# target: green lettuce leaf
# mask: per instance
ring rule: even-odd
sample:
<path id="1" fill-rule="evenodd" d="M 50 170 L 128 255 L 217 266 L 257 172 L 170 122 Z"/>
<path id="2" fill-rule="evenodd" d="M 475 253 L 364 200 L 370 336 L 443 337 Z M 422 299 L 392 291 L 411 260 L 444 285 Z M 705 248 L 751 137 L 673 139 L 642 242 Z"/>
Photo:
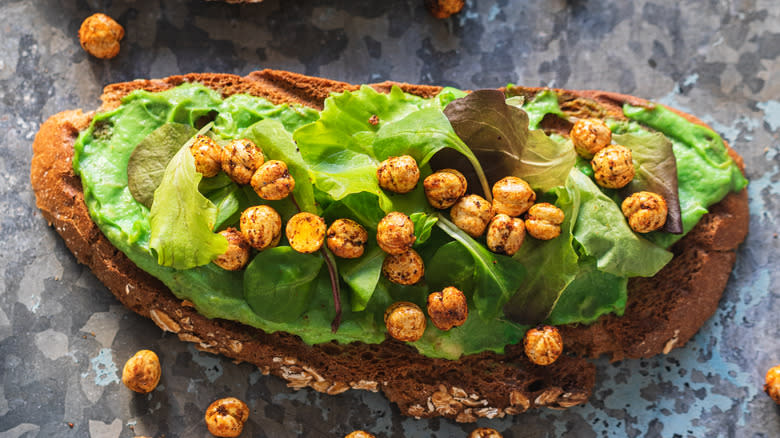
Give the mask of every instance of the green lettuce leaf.
<path id="1" fill-rule="evenodd" d="M 596 266 L 595 260 L 587 258 L 581 261 L 579 271 L 576 277 L 562 293 L 547 321 L 549 324 L 556 325 L 575 323 L 593 323 L 602 315 L 615 312 L 618 316 L 623 314 L 627 299 L 627 287 L 628 279 L 598 270 Z"/>
<path id="2" fill-rule="evenodd" d="M 433 228 L 438 220 L 438 216 L 431 215 L 421 212 L 416 212 L 409 215 L 410 219 L 414 225 L 414 231 L 416 239 L 413 246 L 417 247 L 428 241 L 431 236 Z"/>
<path id="3" fill-rule="evenodd" d="M 297 105 L 276 105 L 265 99 L 243 94 L 237 94 L 229 97 L 222 102 L 217 109 L 219 113 L 215 121 L 214 131 L 224 138 L 240 138 L 243 131 L 259 121 L 266 119 L 278 120 L 289 132 L 293 132 L 298 128 L 315 121 L 319 118 L 319 112 L 314 109 Z"/>
<path id="4" fill-rule="evenodd" d="M 529 115 L 529 129 L 538 129 L 539 125 L 544 117 L 548 114 L 554 114 L 564 119 L 568 119 L 568 117 L 560 108 L 557 93 L 551 90 L 545 90 L 536 94 L 533 99 L 525 104 L 524 108 Z"/>

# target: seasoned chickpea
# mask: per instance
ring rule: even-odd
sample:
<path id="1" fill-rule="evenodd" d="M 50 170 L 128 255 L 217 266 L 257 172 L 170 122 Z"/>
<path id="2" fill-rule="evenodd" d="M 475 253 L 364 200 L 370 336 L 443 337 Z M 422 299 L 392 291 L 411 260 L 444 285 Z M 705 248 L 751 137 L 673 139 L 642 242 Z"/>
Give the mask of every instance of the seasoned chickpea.
<path id="1" fill-rule="evenodd" d="M 131 357 L 124 365 L 122 375 L 122 382 L 130 389 L 135 392 L 144 394 L 153 391 L 158 384 L 161 376 L 161 366 L 157 355 L 153 352 L 149 350 L 140 350 Z"/>
<path id="2" fill-rule="evenodd" d="M 196 171 L 200 173 L 205 177 L 212 177 L 217 175 L 221 169 L 221 161 L 222 149 L 214 140 L 207 136 L 199 134 L 194 143 L 190 146 L 190 150 L 195 162 Z"/>
<path id="3" fill-rule="evenodd" d="M 398 193 L 408 193 L 414 189 L 419 179 L 420 174 L 417 162 L 409 154 L 397 157 L 389 157 L 380 164 L 376 172 L 379 184 L 383 189 Z"/>
<path id="4" fill-rule="evenodd" d="M 458 199 L 464 195 L 467 189 L 467 181 L 463 174 L 454 169 L 443 169 L 426 177 L 423 182 L 424 190 L 429 203 L 435 208 L 440 209 L 445 209 L 450 207 L 456 203 Z"/>
<path id="5" fill-rule="evenodd" d="M 559 236 L 561 232 L 561 225 L 565 218 L 564 212 L 560 208 L 548 203 L 540 203 L 534 205 L 529 209 L 525 223 L 526 230 L 532 237 L 542 240 L 550 240 Z"/>
<path id="6" fill-rule="evenodd" d="M 235 183 L 244 185 L 250 183 L 253 175 L 260 167 L 264 162 L 264 156 L 262 150 L 251 141 L 247 139 L 234 139 L 223 148 L 221 157 L 222 169 Z"/>
<path id="7" fill-rule="evenodd" d="M 219 232 L 228 240 L 228 248 L 226 252 L 216 258 L 213 262 L 218 266 L 226 270 L 233 271 L 243 269 L 249 261 L 250 253 L 250 246 L 239 230 L 231 227 Z"/>
<path id="8" fill-rule="evenodd" d="M 344 437 L 346 438 L 376 438 L 373 434 L 366 432 L 362 430 L 357 430 L 359 431 L 354 431 L 349 434 Z"/>
<path id="9" fill-rule="evenodd" d="M 216 437 L 238 437 L 241 433 L 245 423 L 248 419 L 249 415 L 249 408 L 244 402 L 237 398 L 233 397 L 229 397 L 214 401 L 207 409 L 205 415 L 205 419 L 209 432 Z"/>
<path id="10" fill-rule="evenodd" d="M 83 49 L 93 56 L 103 59 L 109 59 L 117 56 L 120 50 L 120 42 L 124 36 L 124 28 L 112 18 L 102 13 L 96 13 L 85 19 L 82 23 L 78 32 L 80 43 Z"/>
<path id="11" fill-rule="evenodd" d="M 536 199 L 536 195 L 528 183 L 517 177 L 509 176 L 498 181 L 492 188 L 493 200 L 493 209 L 496 214 L 501 213 L 514 217 L 526 212 L 532 206 Z"/>
<path id="12" fill-rule="evenodd" d="M 780 364 L 768 370 L 765 381 L 764 390 L 775 403 L 780 404 Z"/>
<path id="13" fill-rule="evenodd" d="M 368 238 L 368 234 L 364 227 L 352 220 L 348 219 L 338 219 L 331 224 L 327 231 L 327 246 L 337 257 L 346 258 L 358 258 L 363 255 Z"/>
<path id="14" fill-rule="evenodd" d="M 388 333 L 392 337 L 400 341 L 411 342 L 415 341 L 421 338 L 426 328 L 426 318 L 419 306 L 410 302 L 396 302 L 387 309 L 384 315 L 384 319 Z"/>
<path id="15" fill-rule="evenodd" d="M 494 252 L 505 254 L 510 256 L 516 253 L 520 248 L 523 243 L 525 235 L 525 225 L 522 219 L 518 218 L 513 218 L 505 214 L 497 214 L 491 221 L 487 231 L 486 242 L 489 249 Z"/>
<path id="16" fill-rule="evenodd" d="M 280 215 L 271 207 L 264 205 L 260 205 L 247 208 L 241 215 L 240 220 L 240 230 L 246 241 L 254 248 L 261 251 L 277 245 L 280 240 L 281 236 L 282 221 Z"/>
<path id="17" fill-rule="evenodd" d="M 469 195 L 460 199 L 451 209 L 450 214 L 453 223 L 472 237 L 478 237 L 482 235 L 494 214 L 491 204 L 483 198 L 477 195 Z"/>
<path id="18" fill-rule="evenodd" d="M 392 282 L 403 285 L 411 285 L 416 283 L 424 276 L 424 264 L 422 259 L 416 251 L 410 249 L 400 254 L 391 254 L 387 255 L 383 262 L 382 271 L 386 278 Z"/>
<path id="19" fill-rule="evenodd" d="M 460 326 L 466 322 L 468 315 L 468 307 L 466 298 L 463 292 L 454 287 L 446 287 L 440 292 L 434 292 L 430 294 L 427 299 L 427 310 L 433 324 L 441 330 L 446 331 L 454 327 Z"/>
<path id="20" fill-rule="evenodd" d="M 635 172 L 633 165 L 631 150 L 621 145 L 610 145 L 597 152 L 590 163 L 597 183 L 603 187 L 616 189 L 624 187 L 633 179 Z"/>
<path id="21" fill-rule="evenodd" d="M 468 438 L 503 438 L 501 434 L 497 430 L 490 428 L 477 428 L 470 433 Z"/>
<path id="22" fill-rule="evenodd" d="M 278 200 L 283 199 L 289 195 L 293 190 L 295 186 L 295 180 L 289 173 L 286 163 L 276 160 L 271 160 L 262 164 L 254 174 L 251 179 L 251 185 L 260 198 L 267 200 Z"/>
<path id="23" fill-rule="evenodd" d="M 622 203 L 621 208 L 624 215 L 627 219 L 632 230 L 638 233 L 646 233 L 657 230 L 665 225 L 668 210 L 667 205 L 663 197 L 653 192 L 642 191 L 634 193 L 625 199 Z"/>
<path id="24" fill-rule="evenodd" d="M 524 340 L 524 350 L 529 360 L 535 364 L 544 366 L 549 365 L 556 361 L 563 351 L 563 343 L 562 338 L 557 328 L 547 325 L 543 325 L 528 330 L 525 335 Z"/>
<path id="25" fill-rule="evenodd" d="M 399 212 L 391 212 L 384 217 L 379 223 L 377 229 L 377 242 L 381 249 L 389 254 L 401 254 L 411 248 L 416 239 L 414 232 L 414 226 L 410 218 L 404 214 Z"/>
<path id="26" fill-rule="evenodd" d="M 608 126 L 602 120 L 596 119 L 580 119 L 575 123 L 570 132 L 570 137 L 577 153 L 584 158 L 590 159 L 599 151 L 610 144 L 612 140 L 612 133 Z"/>
<path id="27" fill-rule="evenodd" d="M 306 212 L 302 212 L 293 216 L 288 222 L 286 226 L 286 235 L 291 247 L 297 252 L 306 253 L 313 253 L 320 249 L 325 240 L 326 226 L 324 219 L 311 213 Z"/>

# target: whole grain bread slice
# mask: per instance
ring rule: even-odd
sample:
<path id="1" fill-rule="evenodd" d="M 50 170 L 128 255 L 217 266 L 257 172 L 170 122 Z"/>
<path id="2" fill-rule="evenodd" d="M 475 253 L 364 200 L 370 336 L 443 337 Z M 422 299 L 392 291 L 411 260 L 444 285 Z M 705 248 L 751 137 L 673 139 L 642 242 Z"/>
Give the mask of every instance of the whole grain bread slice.
<path id="1" fill-rule="evenodd" d="M 406 415 L 421 417 L 443 416 L 465 422 L 517 414 L 534 407 L 566 408 L 584 402 L 592 392 L 595 380 L 595 367 L 582 357 L 611 354 L 613 359 L 652 356 L 683 345 L 714 312 L 734 262 L 735 250 L 747 232 L 747 201 L 744 193 L 730 195 L 714 208 L 689 235 L 674 247 L 676 257 L 657 277 L 631 281 L 628 305 L 624 317 L 605 316 L 591 326 L 566 326 L 563 330 L 567 353 L 551 366 L 541 367 L 529 362 L 518 345 L 507 346 L 505 354 L 483 353 L 451 361 L 424 357 L 409 346 L 391 339 L 377 345 L 359 343 L 306 345 L 296 336 L 285 333 L 269 333 L 231 321 L 203 318 L 189 302 L 178 299 L 159 281 L 136 267 L 127 257 L 111 245 L 90 218 L 83 197 L 80 181 L 72 169 L 73 143 L 79 132 L 88 126 L 93 114 L 75 110 L 58 113 L 44 122 L 34 140 L 31 179 L 39 207 L 47 221 L 57 230 L 80 263 L 86 264 L 124 305 L 202 350 L 253 363 L 264 373 L 280 376 L 293 388 L 309 387 L 332 395 L 351 389 L 382 391 Z M 244 77 L 222 74 L 197 74 L 114 84 L 105 87 L 99 112 L 118 106 L 122 97 L 135 90 L 159 91 L 195 80 L 227 96 L 241 92 L 264 97 L 275 103 L 297 103 L 320 109 L 329 93 L 357 89 L 356 85 L 280 71 L 262 70 Z M 648 105 L 645 101 L 614 93 L 560 91 L 562 101 L 581 99 L 584 104 L 565 104 L 563 108 L 574 113 L 587 105 L 608 112 L 624 101 Z M 386 92 L 394 85 L 419 96 L 434 96 L 441 88 L 387 82 L 372 86 Z M 567 129 L 548 121 L 546 129 Z"/>

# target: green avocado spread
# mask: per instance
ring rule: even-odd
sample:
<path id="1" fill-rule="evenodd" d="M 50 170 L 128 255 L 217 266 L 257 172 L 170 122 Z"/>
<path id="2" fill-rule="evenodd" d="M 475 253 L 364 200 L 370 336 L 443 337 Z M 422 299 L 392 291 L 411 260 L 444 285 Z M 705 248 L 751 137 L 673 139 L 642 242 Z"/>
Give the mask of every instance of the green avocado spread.
<path id="1" fill-rule="evenodd" d="M 156 94 L 138 90 L 125 97 L 117 109 L 96 114 L 90 127 L 81 133 L 74 146 L 74 169 L 81 178 L 89 213 L 106 237 L 135 264 L 167 285 L 178 298 L 189 300 L 205 317 L 235 320 L 269 332 L 284 331 L 300 336 L 306 343 L 349 342 L 381 343 L 386 337 L 384 310 L 395 301 L 412 301 L 425 310 L 428 293 L 453 285 L 466 293 L 470 311 L 464 325 L 443 332 L 429 322 L 422 338 L 411 343 L 423 355 L 452 359 L 484 351 L 503 352 L 505 345 L 518 343 L 532 322 L 589 323 L 606 313 L 622 314 L 626 302 L 628 277 L 654 275 L 672 258 L 669 247 L 691 229 L 711 206 L 733 191 L 741 191 L 747 183 L 717 133 L 689 122 L 659 105 L 651 108 L 624 106 L 625 120 L 608 121 L 615 137 L 632 146 L 638 175 L 651 179 L 674 179 L 682 234 L 658 230 L 643 236 L 631 231 L 620 211 L 621 192 L 599 188 L 589 174 L 588 166 L 574 159 L 569 139 L 534 129 L 546 114 L 565 117 L 553 92 L 543 92 L 527 103 L 512 99 L 463 100 L 467 94 L 450 87 L 431 100 L 406 94 L 396 87 L 386 95 L 369 88 L 329 96 L 322 111 L 294 105 L 276 105 L 259 97 L 236 95 L 225 98 L 201 84 L 186 84 Z M 479 136 L 466 137 L 461 128 L 475 122 L 513 138 L 506 146 L 512 171 L 532 184 L 539 200 L 553 203 L 567 214 L 559 238 L 542 242 L 529 237 L 513 257 L 488 252 L 484 237 L 474 239 L 453 226 L 446 212 L 436 211 L 427 203 L 421 184 L 404 196 L 383 191 L 376 182 L 376 165 L 389 156 L 410 155 L 419 163 L 421 179 L 432 173 L 430 159 L 444 150 L 464 157 L 478 177 L 468 191 L 485 196 L 482 188 L 504 176 L 480 153 Z M 225 271 L 211 262 L 227 245 L 217 231 L 238 226 L 239 215 L 246 207 L 261 204 L 271 205 L 285 221 L 301 209 L 322 216 L 328 224 L 339 218 L 352 218 L 369 230 L 369 241 L 363 256 L 357 259 L 331 259 L 332 271 L 323 253 L 303 254 L 293 251 L 284 236 L 277 247 L 254 253 L 248 267 L 239 271 Z M 295 179 L 294 200 L 264 201 L 248 186 L 238 186 L 222 173 L 207 179 L 195 171 L 187 143 L 200 129 L 222 146 L 232 139 L 248 138 L 262 148 L 265 158 L 285 161 Z M 415 226 L 415 247 L 425 263 L 424 279 L 411 287 L 387 281 L 380 272 L 385 255 L 376 244 L 376 228 L 380 219 L 391 210 L 409 214 Z M 331 277 L 336 272 L 343 312 L 338 330 L 331 330 L 335 312 Z M 649 143 L 673 151 L 672 161 L 646 148 Z M 488 106 L 509 116 L 491 120 Z"/>

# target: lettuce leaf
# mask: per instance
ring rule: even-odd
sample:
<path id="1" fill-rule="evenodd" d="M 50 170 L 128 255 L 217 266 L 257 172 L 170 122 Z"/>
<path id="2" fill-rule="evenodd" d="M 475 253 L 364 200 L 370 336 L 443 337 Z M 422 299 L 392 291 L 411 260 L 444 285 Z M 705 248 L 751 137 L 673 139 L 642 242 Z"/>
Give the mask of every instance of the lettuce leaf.
<path id="1" fill-rule="evenodd" d="M 594 259 L 587 258 L 580 261 L 579 271 L 576 277 L 562 293 L 547 321 L 549 324 L 556 325 L 575 323 L 593 323 L 602 315 L 614 312 L 619 316 L 623 314 L 627 299 L 627 287 L 628 279 L 598 270 Z"/>

